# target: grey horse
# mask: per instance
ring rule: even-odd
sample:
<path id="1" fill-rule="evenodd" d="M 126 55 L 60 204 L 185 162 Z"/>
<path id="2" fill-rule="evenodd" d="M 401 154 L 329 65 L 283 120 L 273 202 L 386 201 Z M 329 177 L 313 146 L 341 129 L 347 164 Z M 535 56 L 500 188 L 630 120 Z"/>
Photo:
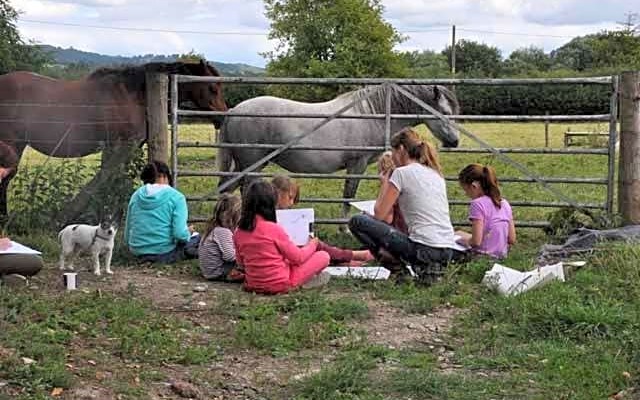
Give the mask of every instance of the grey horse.
<path id="1" fill-rule="evenodd" d="M 430 114 L 393 86 L 380 87 L 368 87 L 345 93 L 330 101 L 318 103 L 307 103 L 269 96 L 256 97 L 242 102 L 232 109 L 223 122 L 219 137 L 220 143 L 285 144 L 297 137 L 313 130 L 324 119 L 314 118 L 254 117 L 234 116 L 233 113 L 284 114 L 330 114 L 336 112 L 355 100 L 355 105 L 343 114 L 385 114 L 386 90 L 391 90 L 391 114 Z M 349 150 L 340 151 L 328 150 L 293 150 L 284 151 L 270 161 L 293 173 L 333 173 L 344 168 L 348 174 L 363 174 L 369 164 L 374 163 L 381 152 Z M 385 121 L 380 119 L 335 119 L 301 140 L 298 145 L 311 146 L 385 146 Z M 443 86 L 423 85 L 410 85 L 403 88 L 444 115 L 459 115 L 459 104 L 453 92 Z M 274 150 L 273 149 L 245 148 L 219 148 L 218 163 L 220 172 L 242 171 Z M 444 147 L 457 147 L 459 142 L 459 132 L 449 124 L 434 119 L 426 120 L 394 120 L 390 121 L 392 133 L 406 126 L 425 122 L 435 137 L 441 141 Z M 355 198 L 360 179 L 346 179 L 343 192 L 344 198 Z M 241 182 L 229 186 L 225 191 L 233 191 Z M 219 182 L 219 187 L 232 177 L 223 177 Z M 349 205 L 344 204 L 343 216 L 347 216 Z M 254 171 L 258 172 L 266 165 L 262 165 Z"/>

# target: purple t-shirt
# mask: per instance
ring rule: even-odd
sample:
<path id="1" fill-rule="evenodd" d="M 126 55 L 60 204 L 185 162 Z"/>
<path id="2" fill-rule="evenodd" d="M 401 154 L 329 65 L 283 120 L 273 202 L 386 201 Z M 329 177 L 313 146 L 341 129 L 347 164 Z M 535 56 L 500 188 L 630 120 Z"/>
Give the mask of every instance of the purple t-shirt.
<path id="1" fill-rule="evenodd" d="M 479 247 L 475 249 L 478 252 L 486 254 L 496 258 L 503 258 L 507 255 L 509 246 L 508 241 L 509 225 L 513 218 L 511 206 L 506 200 L 502 199 L 500 208 L 496 207 L 489 196 L 484 195 L 471 201 L 469 211 L 469 220 L 483 220 L 483 239 Z"/>

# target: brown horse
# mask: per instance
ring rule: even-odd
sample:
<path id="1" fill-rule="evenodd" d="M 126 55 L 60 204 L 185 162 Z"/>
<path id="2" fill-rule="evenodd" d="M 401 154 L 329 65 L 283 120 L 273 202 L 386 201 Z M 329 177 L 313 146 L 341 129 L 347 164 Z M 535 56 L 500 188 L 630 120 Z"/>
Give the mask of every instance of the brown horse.
<path id="1" fill-rule="evenodd" d="M 42 153 L 55 157 L 82 157 L 102 150 L 124 145 L 141 145 L 147 138 L 145 113 L 146 109 L 145 76 L 149 72 L 203 76 L 219 76 L 218 70 L 203 60 L 196 63 L 155 63 L 119 68 L 104 68 L 97 70 L 84 79 L 73 81 L 58 80 L 28 72 L 13 72 L 0 76 L 0 139 L 14 148 L 19 158 L 27 145 Z M 180 107 L 201 110 L 226 111 L 226 107 L 220 83 L 195 83 L 180 84 L 179 89 Z M 8 183 L 16 175 L 14 171 L 0 183 L 0 216 L 7 214 L 6 199 Z M 102 168 L 114 162 L 105 159 L 105 154 L 121 152 L 104 152 Z"/>

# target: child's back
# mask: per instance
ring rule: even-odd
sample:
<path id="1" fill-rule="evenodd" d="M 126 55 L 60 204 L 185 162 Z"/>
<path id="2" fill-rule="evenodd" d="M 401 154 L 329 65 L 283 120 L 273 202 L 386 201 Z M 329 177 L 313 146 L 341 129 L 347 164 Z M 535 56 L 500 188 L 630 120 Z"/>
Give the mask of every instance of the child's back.
<path id="1" fill-rule="evenodd" d="M 511 205 L 504 199 L 501 200 L 500 207 L 497 207 L 489 196 L 485 195 L 471 200 L 469 211 L 469 220 L 483 220 L 483 238 L 481 244 L 474 250 L 478 252 L 489 255 L 496 258 L 505 258 L 509 249 L 509 231 L 511 222 L 513 219 Z"/>
<path id="2" fill-rule="evenodd" d="M 233 233 L 230 229 L 222 227 L 215 227 L 200 244 L 198 252 L 200 269 L 204 278 L 211 280 L 224 278 L 229 270 L 235 266 L 235 249 L 233 241 Z"/>

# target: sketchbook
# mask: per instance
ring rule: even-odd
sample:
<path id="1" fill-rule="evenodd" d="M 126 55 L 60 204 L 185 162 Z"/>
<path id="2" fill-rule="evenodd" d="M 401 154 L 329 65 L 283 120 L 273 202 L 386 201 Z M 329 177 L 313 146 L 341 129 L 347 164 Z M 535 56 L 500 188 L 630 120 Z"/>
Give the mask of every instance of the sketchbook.
<path id="1" fill-rule="evenodd" d="M 350 202 L 349 204 L 353 207 L 370 215 L 374 215 L 374 212 L 375 200 L 367 200 L 365 201 L 358 201 Z"/>
<path id="2" fill-rule="evenodd" d="M 330 275 L 338 277 L 348 277 L 365 279 L 376 280 L 385 280 L 389 278 L 390 274 L 389 270 L 381 266 L 359 267 L 344 267 L 336 266 L 334 267 L 328 267 L 325 269 Z"/>
<path id="3" fill-rule="evenodd" d="M 39 255 L 42 253 L 38 251 L 30 248 L 19 243 L 12 241 L 11 240 L 11 245 L 8 249 L 4 250 L 0 250 L 0 254 L 30 254 Z"/>
<path id="4" fill-rule="evenodd" d="M 292 241 L 299 246 L 306 245 L 313 231 L 314 215 L 314 209 L 308 208 L 310 209 L 298 209 L 276 210 L 276 215 L 277 223 L 284 228 Z"/>

